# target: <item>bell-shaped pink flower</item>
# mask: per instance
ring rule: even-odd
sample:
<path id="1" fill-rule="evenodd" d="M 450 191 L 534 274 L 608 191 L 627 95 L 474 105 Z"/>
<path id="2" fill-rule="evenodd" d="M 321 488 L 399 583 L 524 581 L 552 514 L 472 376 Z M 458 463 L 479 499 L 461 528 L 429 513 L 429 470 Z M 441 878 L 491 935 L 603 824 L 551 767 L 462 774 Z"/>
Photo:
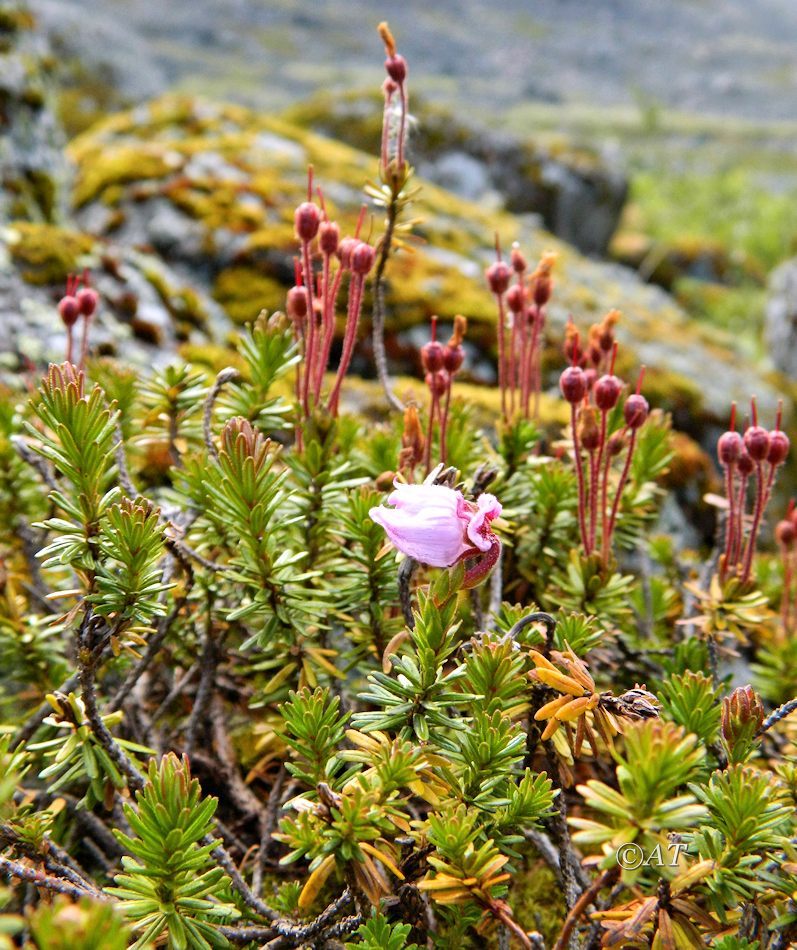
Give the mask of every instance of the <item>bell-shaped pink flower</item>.
<path id="1" fill-rule="evenodd" d="M 461 560 L 490 551 L 498 542 L 490 527 L 491 521 L 501 513 L 502 507 L 492 494 L 482 494 L 475 504 L 467 501 L 460 492 L 444 486 L 431 484 L 405 484 L 397 482 L 386 502 L 393 508 L 382 506 L 372 508 L 369 513 L 372 520 L 383 527 L 394 546 L 405 555 L 432 567 L 449 567 Z"/>

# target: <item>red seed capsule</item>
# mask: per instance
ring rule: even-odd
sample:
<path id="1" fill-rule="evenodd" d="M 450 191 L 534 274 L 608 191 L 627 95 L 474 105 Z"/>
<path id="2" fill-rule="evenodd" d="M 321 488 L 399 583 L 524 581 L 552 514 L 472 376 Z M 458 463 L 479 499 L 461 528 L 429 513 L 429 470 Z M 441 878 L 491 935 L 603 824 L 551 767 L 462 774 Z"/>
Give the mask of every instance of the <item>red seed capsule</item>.
<path id="1" fill-rule="evenodd" d="M 339 259 L 343 268 L 347 270 L 351 269 L 351 261 L 352 253 L 359 243 L 358 239 L 351 237 L 345 237 L 340 242 L 337 251 Z"/>
<path id="2" fill-rule="evenodd" d="M 294 219 L 296 235 L 301 241 L 306 243 L 312 241 L 318 232 L 321 219 L 321 215 L 318 207 L 310 201 L 301 203 L 296 209 Z"/>
<path id="3" fill-rule="evenodd" d="M 80 314 L 80 308 L 76 297 L 70 295 L 66 295 L 59 301 L 58 306 L 59 313 L 63 322 L 66 327 L 72 327 L 77 320 Z"/>
<path id="4" fill-rule="evenodd" d="M 595 451 L 598 447 L 600 443 L 600 432 L 595 411 L 592 407 L 587 407 L 582 409 L 579 415 L 578 426 L 581 443 L 584 449 L 589 452 Z"/>
<path id="5" fill-rule="evenodd" d="M 453 346 L 449 344 L 444 347 L 443 358 L 444 367 L 450 375 L 455 374 L 461 367 L 464 361 L 465 354 L 462 345 L 456 345 Z"/>
<path id="6" fill-rule="evenodd" d="M 430 390 L 433 396 L 438 398 L 445 394 L 449 381 L 448 374 L 443 370 L 432 373 L 427 373 L 425 379 L 426 383 Z"/>
<path id="7" fill-rule="evenodd" d="M 760 426 L 751 426 L 745 431 L 743 439 L 745 447 L 752 460 L 756 462 L 760 462 L 766 459 L 769 452 L 770 444 L 770 435 L 768 431 Z"/>
<path id="8" fill-rule="evenodd" d="M 744 445 L 741 435 L 734 431 L 727 431 L 719 438 L 717 449 L 720 462 L 723 466 L 733 465 L 738 461 L 744 449 Z"/>
<path id="9" fill-rule="evenodd" d="M 640 428 L 646 422 L 649 412 L 649 405 L 646 399 L 640 394 L 633 394 L 628 397 L 624 406 L 624 419 L 629 428 L 634 429 Z"/>
<path id="10" fill-rule="evenodd" d="M 491 290 L 495 294 L 500 295 L 506 292 L 511 278 L 511 271 L 508 265 L 502 261 L 496 261 L 485 272 L 486 277 Z"/>
<path id="11" fill-rule="evenodd" d="M 404 57 L 399 54 L 395 54 L 388 57 L 385 61 L 385 67 L 388 74 L 391 79 L 400 86 L 406 80 L 407 72 L 407 63 Z"/>
<path id="12" fill-rule="evenodd" d="M 610 457 L 615 457 L 622 452 L 625 444 L 625 440 L 623 432 L 621 431 L 613 434 L 609 439 L 607 445 L 607 449 Z"/>
<path id="13" fill-rule="evenodd" d="M 421 347 L 421 359 L 424 370 L 428 373 L 436 373 L 444 368 L 444 355 L 445 347 L 439 341 L 433 340 L 428 342 Z"/>
<path id="14" fill-rule="evenodd" d="M 373 266 L 375 258 L 375 251 L 370 245 L 361 240 L 353 250 L 351 254 L 351 270 L 356 274 L 360 276 L 364 276 L 368 274 Z"/>
<path id="15" fill-rule="evenodd" d="M 288 314 L 292 317 L 300 320 L 305 318 L 307 314 L 307 291 L 305 287 L 296 285 L 290 288 L 287 295 L 287 308 Z"/>
<path id="16" fill-rule="evenodd" d="M 514 245 L 511 250 L 510 259 L 512 268 L 516 273 L 521 274 L 527 269 L 527 263 L 525 258 L 518 246 Z"/>
<path id="17" fill-rule="evenodd" d="M 91 317 L 96 310 L 99 300 L 99 295 L 93 288 L 85 287 L 77 292 L 76 297 L 80 312 L 84 316 Z"/>
<path id="18" fill-rule="evenodd" d="M 775 536 L 778 543 L 784 547 L 791 547 L 797 537 L 797 528 L 791 520 L 784 519 L 777 524 L 775 530 Z"/>
<path id="19" fill-rule="evenodd" d="M 330 256 L 336 253 L 340 240 L 340 228 L 335 222 L 323 221 L 319 227 L 319 246 L 323 254 Z"/>
<path id="20" fill-rule="evenodd" d="M 613 409 L 619 398 L 623 385 L 622 381 L 616 376 L 607 374 L 598 379 L 593 390 L 596 404 L 599 409 L 606 411 Z"/>
<path id="21" fill-rule="evenodd" d="M 514 284 L 509 290 L 507 294 L 507 304 L 510 310 L 514 313 L 519 313 L 523 311 L 526 302 L 523 288 L 518 284 Z"/>
<path id="22" fill-rule="evenodd" d="M 745 477 L 749 477 L 755 469 L 755 464 L 745 448 L 737 461 L 737 467 L 740 474 Z"/>
<path id="23" fill-rule="evenodd" d="M 560 377 L 560 389 L 564 398 L 571 404 L 576 405 L 582 401 L 587 392 L 587 383 L 584 371 L 578 367 L 571 366 L 564 370 Z"/>
<path id="24" fill-rule="evenodd" d="M 790 441 L 787 435 L 781 430 L 775 430 L 769 433 L 770 440 L 769 449 L 767 456 L 767 461 L 774 466 L 779 466 L 784 463 L 788 455 L 790 446 Z"/>

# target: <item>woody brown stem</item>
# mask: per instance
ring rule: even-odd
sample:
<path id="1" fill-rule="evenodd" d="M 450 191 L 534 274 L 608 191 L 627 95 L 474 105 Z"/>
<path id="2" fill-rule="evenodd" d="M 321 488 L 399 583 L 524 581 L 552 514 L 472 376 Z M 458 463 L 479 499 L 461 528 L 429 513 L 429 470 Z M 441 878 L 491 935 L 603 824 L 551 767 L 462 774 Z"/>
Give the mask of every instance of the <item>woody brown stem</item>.
<path id="1" fill-rule="evenodd" d="M 552 950 L 566 950 L 572 933 L 580 917 L 595 900 L 598 894 L 603 888 L 612 885 L 619 875 L 619 865 L 606 870 L 584 891 L 568 913 L 559 936 Z"/>

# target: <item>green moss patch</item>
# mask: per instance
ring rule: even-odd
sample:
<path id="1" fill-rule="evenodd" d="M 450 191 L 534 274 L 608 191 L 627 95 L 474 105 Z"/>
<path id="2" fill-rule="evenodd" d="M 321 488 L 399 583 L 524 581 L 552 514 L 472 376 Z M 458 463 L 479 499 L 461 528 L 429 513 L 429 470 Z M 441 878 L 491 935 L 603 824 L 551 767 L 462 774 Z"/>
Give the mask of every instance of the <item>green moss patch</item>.
<path id="1" fill-rule="evenodd" d="M 51 225 L 26 222 L 14 222 L 6 233 L 10 254 L 19 267 L 23 279 L 29 283 L 39 285 L 59 284 L 65 282 L 68 275 L 81 270 L 83 257 L 91 252 L 94 246 L 94 239 L 87 235 L 76 231 Z"/>

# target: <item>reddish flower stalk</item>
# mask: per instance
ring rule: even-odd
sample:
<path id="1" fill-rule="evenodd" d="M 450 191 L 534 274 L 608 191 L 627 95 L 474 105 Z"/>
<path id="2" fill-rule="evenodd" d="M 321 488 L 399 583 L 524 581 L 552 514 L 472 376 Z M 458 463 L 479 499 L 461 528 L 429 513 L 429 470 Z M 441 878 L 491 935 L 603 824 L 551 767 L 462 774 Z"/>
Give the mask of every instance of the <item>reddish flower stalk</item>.
<path id="1" fill-rule="evenodd" d="M 578 521 L 582 544 L 586 553 L 588 551 L 589 541 L 586 524 L 586 503 L 584 477 L 578 433 L 578 417 L 577 408 L 587 395 L 587 384 L 584 372 L 577 364 L 576 356 L 577 348 L 577 330 L 575 344 L 571 351 L 573 364 L 561 374 L 559 383 L 562 394 L 571 407 L 571 427 L 573 443 L 573 456 L 577 479 L 578 489 Z"/>
<path id="2" fill-rule="evenodd" d="M 645 370 L 644 365 L 640 370 L 635 393 L 628 397 L 624 406 L 624 418 L 626 425 L 626 430 L 631 432 L 624 465 L 613 502 L 606 535 L 602 540 L 602 555 L 604 562 L 607 562 L 622 497 L 630 472 L 638 431 L 648 418 L 649 408 L 647 401 L 640 392 Z"/>
<path id="3" fill-rule="evenodd" d="M 752 426 L 747 429 L 744 435 L 745 448 L 755 464 L 756 484 L 756 496 L 752 523 L 745 550 L 741 576 L 743 584 L 750 580 L 755 549 L 763 515 L 770 498 L 777 469 L 785 462 L 789 448 L 789 439 L 780 429 L 782 418 L 782 403 L 779 403 L 775 428 L 771 433 L 757 425 L 757 407 L 754 396 L 751 403 Z"/>
<path id="4" fill-rule="evenodd" d="M 397 90 L 400 102 L 399 126 L 396 136 L 396 163 L 397 171 L 401 171 L 404 165 L 405 156 L 408 104 L 407 75 L 407 63 L 404 57 L 397 53 L 395 41 L 387 23 L 383 21 L 378 25 L 378 32 L 384 44 L 386 53 L 385 68 L 392 86 L 385 88 L 385 109 L 382 146 L 382 160 L 384 171 L 387 172 L 390 163 L 388 154 L 390 135 L 386 130 L 391 127 L 392 99 Z"/>
<path id="5" fill-rule="evenodd" d="M 781 620 L 784 632 L 790 633 L 792 626 L 792 588 L 794 573 L 794 550 L 797 537 L 797 525 L 795 525 L 795 502 L 791 499 L 787 511 L 786 518 L 779 522 L 775 530 L 775 536 L 780 552 L 783 569 L 783 586 L 781 598 Z"/>
<path id="6" fill-rule="evenodd" d="M 724 471 L 728 511 L 725 544 L 720 566 L 720 577 L 723 581 L 731 573 L 739 576 L 744 584 L 751 579 L 754 556 L 763 516 L 770 499 L 777 471 L 785 462 L 789 449 L 789 439 L 780 428 L 782 420 L 782 403 L 779 403 L 774 431 L 768 431 L 759 425 L 756 401 L 754 396 L 751 401 L 751 413 L 752 425 L 746 426 L 743 436 L 735 432 L 735 404 L 732 408 L 730 428 L 720 437 L 717 448 L 719 461 Z M 747 487 L 751 475 L 755 475 L 755 497 L 750 528 L 745 538 Z"/>
<path id="7" fill-rule="evenodd" d="M 485 273 L 489 287 L 496 299 L 497 308 L 498 373 L 503 422 L 508 422 L 519 414 L 524 418 L 531 418 L 533 396 L 533 415 L 538 416 L 541 381 L 541 353 L 542 331 L 545 321 L 545 306 L 550 297 L 552 284 L 550 275 L 555 255 L 545 253 L 534 273 L 528 279 L 526 261 L 517 244 L 513 245 L 511 256 L 511 268 L 501 260 L 499 243 L 496 237 L 496 262 L 488 268 Z M 507 310 L 511 315 L 511 323 L 507 334 Z M 518 279 L 509 286 L 513 270 Z"/>
<path id="8" fill-rule="evenodd" d="M 720 564 L 720 575 L 723 580 L 728 569 L 736 547 L 737 523 L 736 499 L 734 488 L 737 467 L 743 451 L 743 442 L 741 437 L 735 430 L 736 404 L 732 402 L 729 429 L 720 438 L 718 445 L 718 455 L 720 463 L 724 470 L 726 495 L 728 502 L 728 512 L 726 520 L 726 532 L 724 552 Z"/>
<path id="9" fill-rule="evenodd" d="M 341 385 L 352 358 L 362 304 L 365 279 L 373 266 L 375 255 L 374 249 L 364 241 L 359 241 L 351 254 L 351 280 L 349 286 L 349 300 L 343 349 L 334 385 L 329 398 L 328 408 L 332 415 L 337 415 Z"/>
<path id="10" fill-rule="evenodd" d="M 496 233 L 496 262 L 489 267 L 485 272 L 488 284 L 496 299 L 498 313 L 497 328 L 498 350 L 498 378 L 501 401 L 502 420 L 507 421 L 507 391 L 506 342 L 506 313 L 504 296 L 508 288 L 511 276 L 510 268 L 501 258 L 499 238 Z"/>
<path id="11" fill-rule="evenodd" d="M 446 462 L 448 452 L 447 439 L 449 414 L 453 381 L 456 374 L 464 361 L 464 351 L 462 344 L 467 327 L 467 322 L 465 316 L 457 315 L 454 320 L 454 330 L 443 352 L 443 363 L 447 378 L 447 384 L 440 426 L 440 457 L 442 462 Z"/>
<path id="12" fill-rule="evenodd" d="M 321 214 L 318 207 L 312 201 L 313 170 L 311 165 L 308 169 L 308 199 L 297 207 L 294 217 L 296 235 L 300 242 L 303 274 L 307 308 L 307 325 L 304 361 L 305 365 L 301 397 L 305 415 L 309 415 L 310 381 L 315 358 L 316 332 L 313 285 L 314 279 L 312 264 L 312 243 L 318 232 L 321 220 Z"/>
<path id="13" fill-rule="evenodd" d="M 457 315 L 454 320 L 454 330 L 448 343 L 444 346 L 437 340 L 437 316 L 431 317 L 431 340 L 421 348 L 421 360 L 425 375 L 425 380 L 430 392 L 430 403 L 425 453 L 425 464 L 427 472 L 431 469 L 432 447 L 436 420 L 438 425 L 438 441 L 440 461 L 445 462 L 448 454 L 447 437 L 452 388 L 454 378 L 464 362 L 464 351 L 462 344 L 467 327 L 467 322 L 464 316 Z"/>

